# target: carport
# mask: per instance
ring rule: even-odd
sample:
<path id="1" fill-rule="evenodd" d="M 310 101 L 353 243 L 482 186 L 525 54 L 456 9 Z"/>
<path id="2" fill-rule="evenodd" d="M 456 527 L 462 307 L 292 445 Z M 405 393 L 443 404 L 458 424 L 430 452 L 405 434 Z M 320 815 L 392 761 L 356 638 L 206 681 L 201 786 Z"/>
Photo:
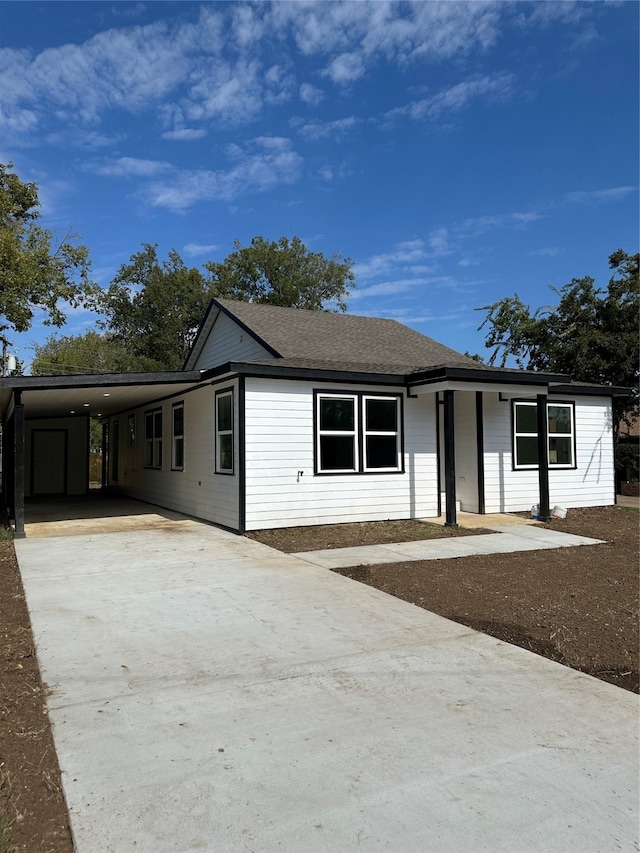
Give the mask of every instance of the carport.
<path id="1" fill-rule="evenodd" d="M 2 426 L 2 498 L 17 537 L 25 537 L 25 498 L 34 495 L 51 499 L 58 497 L 85 496 L 89 493 L 89 426 L 92 419 L 105 420 L 103 428 L 103 471 L 106 464 L 109 445 L 105 421 L 109 416 L 161 400 L 168 396 L 194 387 L 201 377 L 200 371 L 178 371 L 176 372 L 108 374 L 80 376 L 47 376 L 7 377 L 0 379 L 0 419 Z"/>

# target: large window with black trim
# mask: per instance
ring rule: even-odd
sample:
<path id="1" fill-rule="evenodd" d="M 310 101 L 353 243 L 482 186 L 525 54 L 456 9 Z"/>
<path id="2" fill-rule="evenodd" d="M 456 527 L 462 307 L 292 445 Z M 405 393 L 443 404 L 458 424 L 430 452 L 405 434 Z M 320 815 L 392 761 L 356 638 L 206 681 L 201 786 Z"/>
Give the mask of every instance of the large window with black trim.
<path id="1" fill-rule="evenodd" d="M 234 444 L 233 389 L 216 392 L 215 397 L 216 462 L 216 473 L 229 474 L 234 474 Z"/>
<path id="2" fill-rule="evenodd" d="M 576 464 L 575 457 L 575 411 L 573 402 L 563 403 L 555 402 L 547 402 L 548 458 L 550 468 L 574 468 Z M 537 403 L 533 401 L 513 401 L 513 429 L 514 469 L 538 468 L 538 458 Z"/>
<path id="3" fill-rule="evenodd" d="M 369 394 L 362 392 L 345 393 L 314 391 L 315 419 L 315 473 L 320 474 L 361 473 L 390 473 L 402 471 L 402 395 Z"/>

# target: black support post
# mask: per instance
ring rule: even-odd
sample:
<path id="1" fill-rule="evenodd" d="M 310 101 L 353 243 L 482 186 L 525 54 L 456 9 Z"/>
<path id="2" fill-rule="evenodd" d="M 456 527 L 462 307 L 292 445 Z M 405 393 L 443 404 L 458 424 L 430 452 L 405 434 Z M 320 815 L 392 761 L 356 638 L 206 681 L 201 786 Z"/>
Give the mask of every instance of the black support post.
<path id="1" fill-rule="evenodd" d="M 25 430 L 24 407 L 21 401 L 20 392 L 17 392 L 16 403 L 14 410 L 14 463 L 15 467 L 14 486 L 14 505 L 15 537 L 20 538 L 25 538 L 25 530 L 24 526 L 25 518 L 24 504 L 25 498 L 25 454 L 24 450 L 25 440 Z"/>
<path id="2" fill-rule="evenodd" d="M 447 389 L 444 393 L 444 454 L 445 476 L 446 514 L 445 526 L 455 526 L 457 522 L 456 511 L 455 464 L 454 399 L 454 391 Z"/>
<path id="3" fill-rule="evenodd" d="M 101 471 L 101 488 L 104 492 L 108 486 L 108 458 L 109 444 L 108 440 L 109 436 L 109 426 L 107 422 L 102 422 L 102 438 Z"/>
<path id="4" fill-rule="evenodd" d="M 477 459 L 477 479 L 478 501 L 478 514 L 485 514 L 486 509 L 485 500 L 485 481 L 484 458 L 484 435 L 483 412 L 483 392 L 479 391 L 476 394 L 476 437 Z"/>
<path id="5" fill-rule="evenodd" d="M 539 488 L 539 506 L 540 504 L 539 517 L 540 521 L 546 522 L 550 522 L 549 489 L 548 443 L 547 394 L 537 394 L 537 401 L 538 458 Z"/>

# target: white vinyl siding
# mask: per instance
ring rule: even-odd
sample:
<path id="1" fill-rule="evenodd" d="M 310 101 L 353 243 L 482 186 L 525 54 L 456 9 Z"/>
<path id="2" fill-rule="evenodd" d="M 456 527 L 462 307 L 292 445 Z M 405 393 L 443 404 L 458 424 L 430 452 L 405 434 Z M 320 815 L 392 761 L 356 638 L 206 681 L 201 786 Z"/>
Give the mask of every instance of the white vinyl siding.
<path id="1" fill-rule="evenodd" d="M 194 369 L 203 370 L 231 361 L 242 361 L 270 358 L 274 357 L 248 333 L 224 313 L 220 312 L 211 330 L 194 366 Z"/>
<path id="2" fill-rule="evenodd" d="M 389 519 L 432 517 L 437 516 L 437 464 L 434 395 L 404 400 L 404 473 L 383 473 L 314 475 L 314 391 L 336 393 L 335 383 L 330 384 L 247 378 L 245 395 L 246 513 L 247 529 Z M 349 385 L 343 394 L 389 394 L 390 388 Z"/>
<path id="3" fill-rule="evenodd" d="M 161 403 L 166 425 L 170 423 L 172 404 L 178 401 L 184 403 L 184 470 L 178 477 L 167 461 L 162 470 L 144 468 L 144 441 L 138 440 L 136 447 L 122 441 L 120 445 L 120 470 L 118 486 L 120 492 L 158 506 L 165 507 L 233 529 L 239 528 L 239 476 L 215 474 L 214 386 L 207 386 Z M 136 414 L 139 424 L 143 423 L 144 409 L 139 409 L 131 414 Z M 234 396 L 234 419 L 237 423 L 237 392 Z M 234 452 L 236 459 L 238 453 L 237 436 L 234 436 Z M 229 389 L 229 382 L 224 387 Z"/>
<path id="4" fill-rule="evenodd" d="M 550 504 L 571 507 L 609 505 L 614 503 L 614 474 L 611 402 L 608 398 L 576 397 L 575 402 L 575 468 L 549 468 Z M 539 501 L 538 469 L 514 469 L 512 455 L 512 435 L 511 400 L 500 401 L 497 393 L 484 393 L 485 512 L 505 512 L 526 511 Z M 549 403 L 553 406 L 553 397 L 549 397 Z"/>

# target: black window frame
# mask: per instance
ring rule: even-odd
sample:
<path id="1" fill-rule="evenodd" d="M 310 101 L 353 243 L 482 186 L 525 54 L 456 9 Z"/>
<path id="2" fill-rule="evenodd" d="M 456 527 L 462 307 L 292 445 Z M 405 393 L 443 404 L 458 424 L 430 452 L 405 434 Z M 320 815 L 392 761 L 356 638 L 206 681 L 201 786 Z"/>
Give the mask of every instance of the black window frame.
<path id="1" fill-rule="evenodd" d="M 137 425 L 136 420 L 136 413 L 132 413 L 128 415 L 127 426 L 127 447 L 136 447 L 136 429 Z"/>
<path id="2" fill-rule="evenodd" d="M 235 472 L 235 390 L 233 386 L 229 388 L 221 389 L 215 392 L 214 410 L 215 442 L 215 473 L 224 476 L 233 476 Z M 231 402 L 230 411 L 231 424 L 230 429 L 219 430 L 219 400 L 223 397 L 230 397 Z M 220 463 L 221 459 L 221 436 L 231 436 L 231 468 L 223 468 Z"/>
<path id="3" fill-rule="evenodd" d="M 146 410 L 144 414 L 144 468 L 150 470 L 162 470 L 163 454 L 164 413 L 162 406 L 157 408 Z M 160 414 L 160 431 L 158 436 L 156 429 L 158 422 L 157 415 Z M 149 418 L 151 422 L 151 436 L 148 435 L 148 422 Z"/>
<path id="4" fill-rule="evenodd" d="M 575 406 L 575 400 L 563 400 L 547 399 L 546 405 L 547 419 L 548 445 L 547 449 L 549 470 L 577 470 L 577 452 Z M 517 416 L 516 411 L 518 406 L 525 405 L 533 409 L 537 414 L 537 400 L 522 398 L 512 400 L 511 412 L 512 470 L 517 471 L 524 471 L 528 470 L 535 471 L 539 470 L 539 462 L 531 463 L 518 463 L 517 439 L 525 437 L 538 439 L 537 424 L 535 431 L 527 432 L 516 432 Z M 549 409 L 557 406 L 568 408 L 570 412 L 571 432 L 567 433 L 552 432 L 549 427 Z M 571 463 L 560 463 L 551 461 L 551 443 L 554 438 L 570 439 L 571 457 Z"/>
<path id="5" fill-rule="evenodd" d="M 404 474 L 404 395 L 400 392 L 380 392 L 357 390 L 313 389 L 313 431 L 314 453 L 314 476 L 366 476 Z M 321 436 L 344 435 L 354 434 L 354 467 L 342 469 L 325 469 L 321 467 Z M 320 430 L 320 408 L 321 400 L 326 398 L 350 399 L 354 400 L 354 430 Z M 373 467 L 368 464 L 367 451 L 367 436 L 384 435 L 396 435 L 396 449 L 397 467 Z M 367 400 L 385 400 L 394 401 L 396 405 L 396 431 L 367 430 Z"/>
<path id="6" fill-rule="evenodd" d="M 171 415 L 171 471 L 183 471 L 185 466 L 184 464 L 185 458 L 185 438 L 184 434 L 185 416 L 185 410 L 184 401 L 179 401 L 172 404 Z M 182 432 L 176 435 L 176 411 L 182 410 Z M 178 443 L 181 445 L 181 453 L 182 463 L 177 465 L 176 461 L 177 456 L 176 449 Z"/>

